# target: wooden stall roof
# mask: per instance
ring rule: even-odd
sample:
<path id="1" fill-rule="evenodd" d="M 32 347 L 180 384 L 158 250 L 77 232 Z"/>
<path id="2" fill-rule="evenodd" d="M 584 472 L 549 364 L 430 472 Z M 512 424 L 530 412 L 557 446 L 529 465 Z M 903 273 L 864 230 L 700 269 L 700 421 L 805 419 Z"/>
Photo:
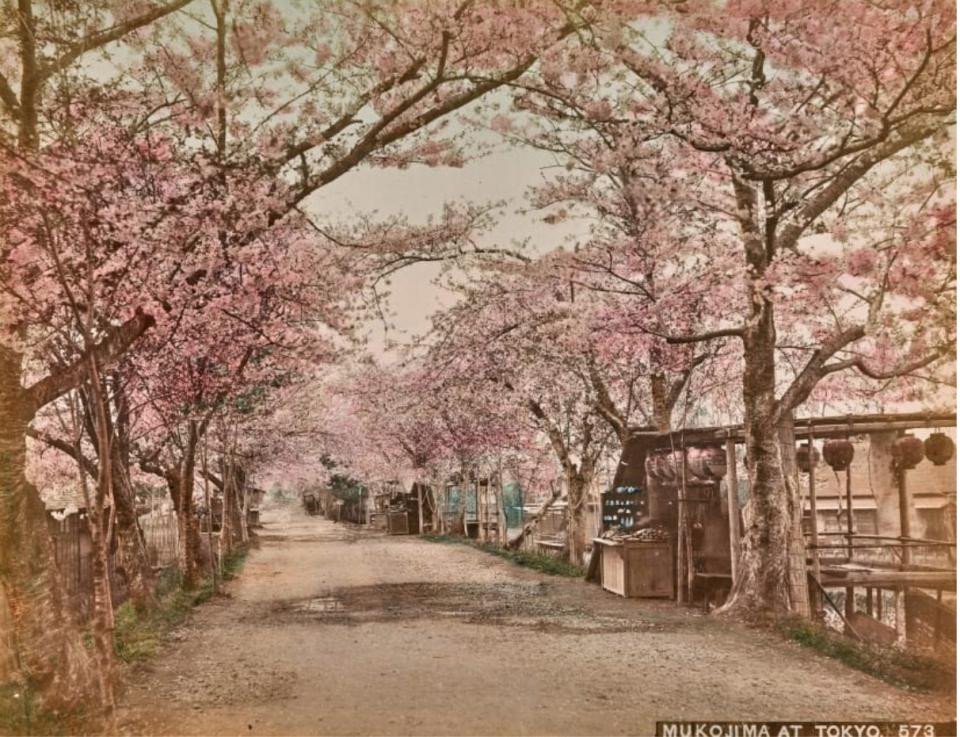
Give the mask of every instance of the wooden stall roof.
<path id="1" fill-rule="evenodd" d="M 803 441 L 811 435 L 816 439 L 841 438 L 872 433 L 921 428 L 935 428 L 956 427 L 956 413 L 919 412 L 918 413 L 849 415 L 795 419 L 797 441 Z M 729 439 L 739 442 L 744 442 L 744 430 L 742 425 L 687 428 L 670 432 L 660 432 L 647 427 L 632 428 L 630 438 L 635 447 L 662 448 L 684 445 L 707 445 L 721 443 Z"/>

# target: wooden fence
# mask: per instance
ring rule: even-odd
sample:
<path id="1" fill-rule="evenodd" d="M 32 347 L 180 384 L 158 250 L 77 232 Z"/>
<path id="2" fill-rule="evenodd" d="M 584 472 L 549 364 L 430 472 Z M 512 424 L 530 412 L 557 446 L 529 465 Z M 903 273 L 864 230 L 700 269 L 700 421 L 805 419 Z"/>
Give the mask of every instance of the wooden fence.
<path id="1" fill-rule="evenodd" d="M 172 512 L 152 512 L 141 517 L 139 521 L 144 535 L 148 556 L 152 565 L 156 567 L 165 567 L 176 563 L 178 551 L 178 526 L 176 514 Z"/>
<path id="2" fill-rule="evenodd" d="M 50 524 L 55 557 L 63 591 L 71 607 L 82 617 L 87 617 L 91 613 L 93 593 L 93 549 L 85 513 L 74 513 L 61 520 L 50 519 Z"/>

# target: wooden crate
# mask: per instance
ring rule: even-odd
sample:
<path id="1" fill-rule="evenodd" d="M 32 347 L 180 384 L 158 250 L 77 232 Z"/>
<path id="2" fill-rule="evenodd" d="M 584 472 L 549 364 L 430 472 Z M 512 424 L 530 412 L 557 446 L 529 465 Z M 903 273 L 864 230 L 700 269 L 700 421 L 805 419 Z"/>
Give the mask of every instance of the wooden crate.
<path id="1" fill-rule="evenodd" d="M 671 598 L 674 594 L 673 545 L 669 542 L 646 542 L 636 541 L 614 542 L 596 538 L 593 543 L 602 545 L 601 584 L 604 589 L 628 598 Z"/>
<path id="2" fill-rule="evenodd" d="M 417 521 L 415 517 L 411 520 L 411 514 L 405 511 L 395 512 L 392 511 L 387 513 L 387 532 L 392 535 L 409 534 L 413 533 L 417 525 Z"/>

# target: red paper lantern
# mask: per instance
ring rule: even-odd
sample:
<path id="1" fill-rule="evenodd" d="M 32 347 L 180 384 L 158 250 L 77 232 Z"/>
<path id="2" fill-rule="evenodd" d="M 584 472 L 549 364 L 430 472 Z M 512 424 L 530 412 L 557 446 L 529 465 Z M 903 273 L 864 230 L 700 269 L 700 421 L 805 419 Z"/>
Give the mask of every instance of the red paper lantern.
<path id="1" fill-rule="evenodd" d="M 931 435 L 924 441 L 924 449 L 926 457 L 937 466 L 945 465 L 954 455 L 955 447 L 953 442 L 947 435 L 938 432 Z"/>
<path id="2" fill-rule="evenodd" d="M 908 470 L 916 467 L 924 458 L 924 445 L 922 441 L 914 436 L 910 435 L 904 435 L 896 440 L 893 445 L 892 450 L 893 462 L 895 467 L 902 470 Z"/>
<path id="3" fill-rule="evenodd" d="M 850 440 L 829 440 L 823 443 L 823 457 L 826 463 L 835 471 L 839 471 L 847 469 L 851 463 L 854 456 L 854 447 Z"/>

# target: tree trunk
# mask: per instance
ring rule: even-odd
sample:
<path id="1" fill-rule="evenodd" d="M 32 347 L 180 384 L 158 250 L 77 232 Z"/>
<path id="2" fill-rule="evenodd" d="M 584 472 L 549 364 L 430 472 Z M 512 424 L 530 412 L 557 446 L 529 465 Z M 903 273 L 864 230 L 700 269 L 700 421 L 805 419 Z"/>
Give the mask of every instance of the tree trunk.
<path id="1" fill-rule="evenodd" d="M 188 589 L 195 588 L 199 581 L 199 532 L 194 512 L 192 480 L 181 476 L 179 482 L 179 495 L 180 503 L 176 510 L 178 522 L 178 566 L 180 570 L 184 587 Z"/>
<path id="2" fill-rule="evenodd" d="M 130 478 L 129 427 L 129 409 L 121 383 L 115 374 L 113 395 L 116 403 L 116 431 L 111 448 L 111 468 L 113 475 L 113 494 L 116 513 L 116 532 L 118 540 L 116 565 L 126 577 L 131 601 L 138 610 L 143 610 L 155 603 L 153 573 L 147 553 L 145 539 L 137 517 L 135 493 Z"/>
<path id="3" fill-rule="evenodd" d="M 230 490 L 231 497 L 230 514 L 231 518 L 230 525 L 232 538 L 230 544 L 234 545 L 238 542 L 242 541 L 243 537 L 242 528 L 242 512 L 239 487 L 238 468 L 235 464 L 231 473 L 232 480 Z"/>
<path id="4" fill-rule="evenodd" d="M 561 490 L 559 486 L 555 486 L 551 491 L 551 495 L 543 504 L 530 520 L 523 524 L 521 531 L 513 540 L 508 541 L 507 546 L 508 549 L 518 549 L 522 546 L 524 541 L 532 532 L 534 528 L 541 518 L 561 495 Z"/>
<path id="5" fill-rule="evenodd" d="M 753 297 L 754 312 L 744 336 L 744 368 L 743 387 L 745 440 L 751 496 L 744 510 L 745 528 L 742 540 L 737 580 L 725 605 L 718 611 L 739 614 L 750 614 L 762 612 L 787 613 L 792 609 L 789 583 L 790 545 L 793 526 L 791 497 L 784 474 L 776 422 L 775 367 L 775 346 L 776 336 L 771 305 L 756 293 Z"/>
<path id="6" fill-rule="evenodd" d="M 568 504 L 567 509 L 567 549 L 569 560 L 574 565 L 583 566 L 586 547 L 586 531 L 587 527 L 585 509 L 587 492 L 592 477 L 582 466 L 579 472 L 566 474 Z"/>
<path id="7" fill-rule="evenodd" d="M 137 518 L 134 492 L 130 483 L 129 469 L 116 467 L 120 459 L 115 457 L 111 463 L 114 476 L 113 492 L 116 512 L 116 531 L 118 542 L 116 558 L 116 565 L 126 577 L 131 601 L 139 611 L 148 608 L 155 602 L 153 573 L 147 553 L 145 540 Z"/>
<path id="8" fill-rule="evenodd" d="M 232 467 L 224 459 L 221 463 L 223 484 L 222 489 L 222 507 L 221 516 L 220 547 L 223 554 L 229 553 L 233 546 L 233 513 L 231 507 L 233 503 L 232 489 L 233 485 L 233 474 Z"/>
<path id="9" fill-rule="evenodd" d="M 807 575 L 806 554 L 806 544 L 802 529 L 802 499 L 800 488 L 799 469 L 796 462 L 796 437 L 792 413 L 786 413 L 778 425 L 778 436 L 780 443 L 782 464 L 787 491 L 787 511 L 790 523 L 788 576 L 789 580 L 791 609 L 794 613 L 806 618 L 810 616 L 810 594 Z"/>
<path id="10" fill-rule="evenodd" d="M 249 540 L 248 515 L 249 507 L 249 490 L 244 469 L 238 465 L 235 476 L 237 480 L 237 490 L 239 495 L 238 506 L 240 513 L 239 520 L 240 538 L 242 543 L 247 543 Z"/>
<path id="11" fill-rule="evenodd" d="M 196 422 L 191 419 L 188 423 L 187 438 L 177 476 L 178 494 L 177 509 L 179 541 L 178 550 L 178 565 L 182 576 L 183 586 L 188 589 L 195 588 L 199 582 L 200 566 L 200 552 L 201 548 L 199 530 L 193 502 L 195 461 L 198 436 Z"/>
<path id="12" fill-rule="evenodd" d="M 21 387 L 22 356 L 0 347 L 0 583 L 9 608 L 18 669 L 23 678 L 36 688 L 43 689 L 45 702 L 52 707 L 69 707 L 82 704 L 95 693 L 95 668 L 89 653 L 82 643 L 81 632 L 69 615 L 58 573 L 44 505 L 36 488 L 27 481 L 25 474 L 26 446 L 26 430 L 32 415 Z"/>
<path id="13" fill-rule="evenodd" d="M 110 422 L 106 396 L 95 360 L 90 358 L 90 378 L 82 392 L 85 396 L 85 405 L 92 416 L 93 441 L 99 458 L 99 466 L 93 497 L 89 494 L 85 471 L 78 462 L 78 470 L 86 506 L 93 553 L 92 566 L 93 596 L 93 639 L 98 666 L 98 681 L 101 705 L 111 714 L 115 707 L 112 677 L 114 661 L 113 656 L 114 609 L 110 571 L 110 548 L 113 526 L 107 518 L 108 510 L 111 518 L 115 516 L 112 483 L 115 473 L 111 463 L 114 457 L 113 438 L 113 427 Z M 75 416 L 77 420 L 77 458 L 81 457 L 80 441 L 82 430 L 79 407 Z"/>

